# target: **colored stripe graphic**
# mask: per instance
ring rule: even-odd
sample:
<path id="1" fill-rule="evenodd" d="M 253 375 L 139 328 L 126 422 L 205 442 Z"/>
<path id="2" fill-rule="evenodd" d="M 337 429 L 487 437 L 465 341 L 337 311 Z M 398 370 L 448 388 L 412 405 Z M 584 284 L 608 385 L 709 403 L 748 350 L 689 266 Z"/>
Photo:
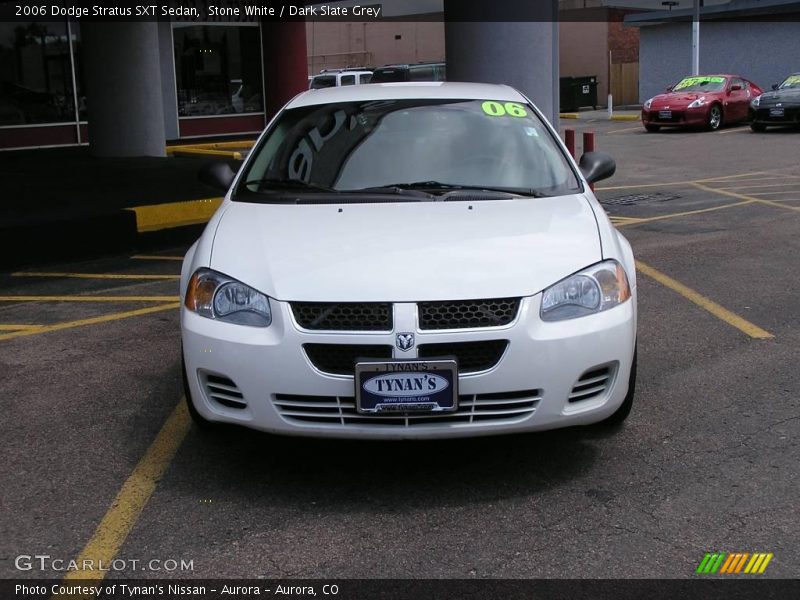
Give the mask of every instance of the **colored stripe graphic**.
<path id="1" fill-rule="evenodd" d="M 763 574 L 774 555 L 773 553 L 758 553 L 736 552 L 730 553 L 718 552 L 706 553 L 697 568 L 695 573 L 702 574 Z"/>

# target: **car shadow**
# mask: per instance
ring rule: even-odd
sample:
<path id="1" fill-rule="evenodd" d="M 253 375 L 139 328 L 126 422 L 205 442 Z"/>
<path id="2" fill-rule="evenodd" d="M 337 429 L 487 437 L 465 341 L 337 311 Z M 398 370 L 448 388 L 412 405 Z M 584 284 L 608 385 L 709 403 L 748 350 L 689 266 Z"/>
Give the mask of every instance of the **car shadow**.
<path id="1" fill-rule="evenodd" d="M 170 479 L 172 485 L 198 487 L 204 492 L 234 490 L 236 501 L 292 505 L 313 503 L 316 510 L 347 511 L 395 510 L 400 511 L 420 509 L 430 505 L 459 506 L 532 495 L 559 486 L 592 469 L 597 457 L 594 441 L 615 432 L 591 428 L 575 428 L 532 434 L 429 441 L 361 441 L 282 437 L 234 427 L 207 432 L 193 426 L 177 460 L 180 473 Z"/>

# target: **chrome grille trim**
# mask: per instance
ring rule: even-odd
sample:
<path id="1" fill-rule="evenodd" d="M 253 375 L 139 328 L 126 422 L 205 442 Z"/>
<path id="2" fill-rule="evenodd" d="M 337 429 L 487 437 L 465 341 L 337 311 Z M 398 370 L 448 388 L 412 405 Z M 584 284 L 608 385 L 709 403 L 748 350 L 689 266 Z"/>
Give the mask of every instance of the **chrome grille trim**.
<path id="1" fill-rule="evenodd" d="M 501 423 L 514 422 L 530 417 L 535 411 L 542 397 L 542 390 L 526 390 L 515 392 L 459 396 L 459 407 L 455 413 L 438 413 L 378 416 L 357 414 L 354 397 L 318 396 L 302 396 L 278 394 L 273 397 L 273 404 L 280 415 L 287 422 L 298 424 L 312 424 L 343 427 L 352 426 L 365 426 L 402 427 L 406 428 L 431 426 L 441 423 Z"/>

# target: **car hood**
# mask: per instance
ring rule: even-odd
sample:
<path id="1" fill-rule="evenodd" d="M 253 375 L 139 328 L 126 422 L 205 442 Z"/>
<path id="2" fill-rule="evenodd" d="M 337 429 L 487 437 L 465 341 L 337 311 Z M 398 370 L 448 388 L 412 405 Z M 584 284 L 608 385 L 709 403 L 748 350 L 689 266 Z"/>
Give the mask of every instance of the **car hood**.
<path id="1" fill-rule="evenodd" d="M 701 97 L 712 98 L 716 97 L 718 93 L 712 92 L 706 92 L 702 93 L 694 92 L 673 92 L 675 93 L 662 94 L 654 97 L 651 105 L 651 109 L 660 107 L 669 106 L 672 108 L 679 108 L 684 107 Z"/>
<path id="2" fill-rule="evenodd" d="M 765 92 L 760 96 L 760 105 L 772 105 L 781 102 L 781 103 L 800 104 L 800 89 L 786 89 L 784 90 L 780 90 Z"/>
<path id="3" fill-rule="evenodd" d="M 597 222 L 587 199 L 582 194 L 552 198 L 475 201 L 302 205 L 257 204 L 231 201 L 219 223 L 213 246 L 210 267 L 235 278 L 281 301 L 410 301 L 518 297 L 532 295 L 576 271 L 602 260 Z"/>

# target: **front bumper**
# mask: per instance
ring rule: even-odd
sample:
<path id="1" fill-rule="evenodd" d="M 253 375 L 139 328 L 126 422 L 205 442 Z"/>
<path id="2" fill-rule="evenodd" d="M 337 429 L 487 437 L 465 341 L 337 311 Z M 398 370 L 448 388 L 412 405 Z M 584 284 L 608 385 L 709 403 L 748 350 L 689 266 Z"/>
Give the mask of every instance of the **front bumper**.
<path id="1" fill-rule="evenodd" d="M 505 327 L 442 331 L 415 331 L 417 344 L 508 340 L 508 346 L 497 364 L 488 370 L 459 377 L 460 410 L 451 416 L 385 417 L 357 414 L 353 408 L 354 382 L 352 376 L 327 374 L 317 369 L 303 350 L 303 344 L 362 344 L 394 346 L 395 333 L 335 333 L 302 331 L 294 322 L 288 303 L 272 301 L 273 325 L 264 329 L 239 326 L 203 318 L 183 308 L 181 313 L 183 345 L 190 391 L 198 412 L 207 420 L 233 423 L 272 433 L 305 436 L 374 439 L 441 438 L 513 433 L 589 424 L 607 418 L 620 406 L 627 392 L 636 334 L 636 293 L 623 305 L 599 314 L 563 322 L 545 323 L 539 317 L 541 295 L 523 299 L 515 321 Z M 224 403 L 225 389 L 232 386 L 243 406 Z M 415 319 L 415 304 L 396 304 L 394 308 Z M 415 357 L 395 350 L 395 359 Z M 607 376 L 596 384 L 591 384 L 602 371 Z M 223 403 L 215 399 L 221 384 Z"/>
<path id="2" fill-rule="evenodd" d="M 642 109 L 642 121 L 644 125 L 655 125 L 663 127 L 700 127 L 705 126 L 708 120 L 708 112 L 709 106 L 705 106 L 693 109 L 686 109 L 670 110 L 671 118 L 661 118 L 659 109 Z"/>
<path id="3" fill-rule="evenodd" d="M 793 105 L 791 106 L 783 107 L 783 115 L 779 115 L 771 114 L 771 109 L 779 108 L 772 106 L 764 106 L 757 109 L 749 108 L 749 119 L 752 123 L 770 125 L 800 125 L 800 105 Z"/>

